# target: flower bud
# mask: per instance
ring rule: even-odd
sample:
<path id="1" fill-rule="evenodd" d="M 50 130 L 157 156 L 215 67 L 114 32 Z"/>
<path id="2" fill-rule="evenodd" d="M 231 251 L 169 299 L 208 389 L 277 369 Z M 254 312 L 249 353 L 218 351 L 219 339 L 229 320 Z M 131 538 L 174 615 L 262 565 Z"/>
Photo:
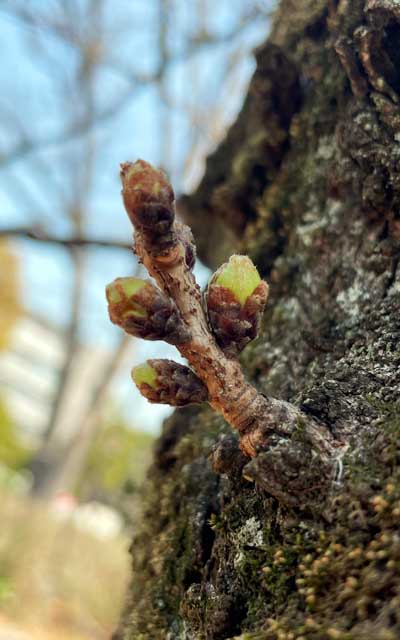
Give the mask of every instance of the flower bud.
<path id="1" fill-rule="evenodd" d="M 189 340 L 190 334 L 180 317 L 179 312 L 174 302 L 170 299 L 150 281 L 131 277 L 116 279 L 106 287 L 106 295 L 109 307 L 109 315 L 112 322 L 122 328 L 130 335 L 151 340 L 163 340 L 172 344 L 180 344 Z"/>
<path id="2" fill-rule="evenodd" d="M 153 403 L 168 404 L 174 406 L 183 406 L 192 403 L 199 403 L 207 400 L 208 396 L 207 389 L 200 379 L 187 367 L 170 360 L 148 360 L 147 362 L 132 369 L 132 378 L 142 395 L 148 400 Z"/>
<path id="3" fill-rule="evenodd" d="M 121 165 L 121 179 L 123 188 L 122 193 L 126 210 L 133 225 L 142 232 L 148 250 L 152 249 L 157 253 L 168 250 L 175 242 L 175 237 L 172 229 L 175 215 L 174 202 L 174 192 L 164 172 L 156 169 L 143 160 L 138 160 L 134 163 L 126 162 Z"/>
<path id="4" fill-rule="evenodd" d="M 252 340 L 257 336 L 262 316 L 268 296 L 268 284 L 261 279 L 255 266 L 247 256 L 234 255 L 213 275 L 208 287 L 206 296 L 209 321 L 217 341 L 228 357 L 234 357 Z"/>
<path id="5" fill-rule="evenodd" d="M 195 264 L 196 258 L 196 247 L 194 242 L 194 238 L 191 229 L 187 225 L 179 223 L 175 223 L 176 234 L 178 239 L 181 243 L 184 248 L 185 256 L 185 261 L 187 266 L 189 270 L 192 270 Z"/>

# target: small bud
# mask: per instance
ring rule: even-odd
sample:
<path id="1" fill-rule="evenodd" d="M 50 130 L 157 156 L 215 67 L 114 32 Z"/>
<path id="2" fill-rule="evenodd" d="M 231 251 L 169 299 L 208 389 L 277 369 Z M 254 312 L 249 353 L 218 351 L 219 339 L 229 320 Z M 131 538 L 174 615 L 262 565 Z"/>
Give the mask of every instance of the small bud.
<path id="1" fill-rule="evenodd" d="M 268 284 L 261 279 L 255 266 L 247 256 L 233 255 L 213 276 L 209 284 L 206 296 L 209 321 L 218 343 L 226 354 L 231 357 L 235 356 L 252 340 L 257 336 L 262 316 L 268 296 Z"/>
<path id="2" fill-rule="evenodd" d="M 133 225 L 142 232 L 148 249 L 152 248 L 158 253 L 167 250 L 175 243 L 175 237 L 172 229 L 175 215 L 174 202 L 174 192 L 164 172 L 156 169 L 143 160 L 138 160 L 134 163 L 126 162 L 121 165 L 122 194 L 126 210 Z"/>
<path id="3" fill-rule="evenodd" d="M 192 403 L 199 403 L 207 400 L 208 395 L 207 389 L 200 379 L 187 367 L 170 360 L 148 360 L 145 364 L 139 365 L 132 370 L 132 378 L 142 395 L 151 402 L 155 403 L 168 404 L 174 406 L 183 406 Z"/>
<path id="4" fill-rule="evenodd" d="M 185 251 L 185 258 L 186 264 L 189 270 L 192 270 L 195 264 L 196 256 L 196 248 L 193 235 L 191 229 L 187 225 L 179 223 L 175 224 L 177 238 L 179 239 L 183 246 Z"/>
<path id="5" fill-rule="evenodd" d="M 116 279 L 106 287 L 106 295 L 109 307 L 109 315 L 112 322 L 122 328 L 129 334 L 138 337 L 151 340 L 164 340 L 172 344 L 182 344 L 190 339 L 190 334 L 180 317 L 179 312 L 174 302 L 170 299 L 150 281 L 131 277 Z"/>

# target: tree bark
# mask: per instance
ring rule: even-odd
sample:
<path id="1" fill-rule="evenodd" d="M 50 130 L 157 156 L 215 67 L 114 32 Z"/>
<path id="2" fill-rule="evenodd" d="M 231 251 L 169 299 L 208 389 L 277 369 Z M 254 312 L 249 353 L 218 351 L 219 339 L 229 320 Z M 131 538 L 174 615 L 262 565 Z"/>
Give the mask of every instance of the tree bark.
<path id="1" fill-rule="evenodd" d="M 268 42 L 256 52 L 257 66 L 242 112 L 217 151 L 208 159 L 205 176 L 196 193 L 181 200 L 181 210 L 194 232 L 202 259 L 215 268 L 233 251 L 249 253 L 270 285 L 270 299 L 261 338 L 246 348 L 241 359 L 246 373 L 262 392 L 295 404 L 324 425 L 347 446 L 330 492 L 318 492 L 318 476 L 302 504 L 287 506 L 269 495 L 270 472 L 262 453 L 249 464 L 238 454 L 230 431 L 222 419 L 208 408 L 178 410 L 164 425 L 147 483 L 143 520 L 132 546 L 133 576 L 125 609 L 115 639 L 277 640 L 290 639 L 394 640 L 400 636 L 400 444 L 400 213 L 400 10 L 398 0 L 281 0 Z M 209 463 L 210 450 L 219 442 L 225 452 L 217 475 Z M 274 464 L 273 474 L 293 473 L 293 464 L 282 455 L 281 466 Z"/>

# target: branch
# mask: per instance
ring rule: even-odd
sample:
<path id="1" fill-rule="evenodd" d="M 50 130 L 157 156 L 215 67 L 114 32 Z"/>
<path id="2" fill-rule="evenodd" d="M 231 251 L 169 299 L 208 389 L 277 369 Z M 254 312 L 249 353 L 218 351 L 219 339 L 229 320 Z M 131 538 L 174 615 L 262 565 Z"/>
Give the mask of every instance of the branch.
<path id="1" fill-rule="evenodd" d="M 154 72 L 147 74 L 141 73 L 120 61 L 107 58 L 101 61 L 101 66 L 109 68 L 118 73 L 128 81 L 128 87 L 108 104 L 93 113 L 93 118 L 84 118 L 67 125 L 59 131 L 37 139 L 30 138 L 25 135 L 11 148 L 4 152 L 0 152 L 0 168 L 10 165 L 38 151 L 60 145 L 85 135 L 95 127 L 115 117 L 132 99 L 138 95 L 139 91 L 159 82 L 167 71 L 169 63 L 176 63 L 194 56 L 205 47 L 231 43 L 247 27 L 264 14 L 257 9 L 252 9 L 246 13 L 240 23 L 224 34 L 201 33 L 194 37 L 188 39 L 185 50 L 166 56 L 163 62 Z M 49 30 L 66 43 L 81 49 L 84 45 L 76 38 L 76 31 L 68 29 L 69 25 L 55 21 L 45 14 L 38 14 L 36 6 L 33 12 L 26 8 L 25 3 L 18 5 L 13 2 L 9 8 L 7 5 L 0 7 L 0 12 L 13 16 L 29 27 L 38 27 Z"/>
<path id="2" fill-rule="evenodd" d="M 39 227 L 13 227 L 0 229 L 0 237 L 16 237 L 25 238 L 36 241 L 46 243 L 62 246 L 70 250 L 76 247 L 100 247 L 123 250 L 132 250 L 132 245 L 128 243 L 110 240 L 91 238 L 80 236 L 74 236 L 67 238 L 62 238 L 48 233 Z"/>
<path id="3" fill-rule="evenodd" d="M 181 331 L 177 330 L 175 313 L 174 330 L 180 338 L 173 342 L 192 369 L 187 375 L 196 375 L 207 390 L 209 403 L 239 434 L 240 448 L 244 456 L 255 459 L 245 466 L 246 477 L 256 481 L 278 498 L 289 504 L 296 504 L 303 493 L 332 486 L 338 459 L 343 452 L 342 443 L 336 441 L 326 425 L 319 423 L 293 404 L 263 395 L 247 382 L 236 356 L 249 340 L 254 338 L 259 328 L 261 315 L 267 299 L 268 288 L 249 259 L 243 256 L 234 256 L 213 275 L 204 301 L 191 270 L 194 263 L 194 247 L 190 228 L 175 221 L 174 194 L 170 184 L 162 172 L 139 160 L 135 164 L 126 163 L 121 166 L 124 205 L 135 228 L 135 253 L 167 297 L 174 303 L 180 315 Z M 107 288 L 111 320 L 135 335 L 134 325 L 138 324 L 141 337 L 145 337 L 141 327 L 148 317 L 144 294 L 145 283 L 140 290 L 138 283 L 125 281 L 122 289 L 121 278 Z M 133 375 L 141 391 L 150 399 L 163 397 L 158 392 L 165 383 L 160 378 L 160 366 L 149 360 L 147 368 Z M 166 339 L 167 322 L 170 317 L 165 302 L 161 303 L 157 339 Z M 154 303 L 151 310 L 151 326 L 150 339 L 155 339 Z M 222 465 L 219 453 L 215 456 L 219 469 Z"/>

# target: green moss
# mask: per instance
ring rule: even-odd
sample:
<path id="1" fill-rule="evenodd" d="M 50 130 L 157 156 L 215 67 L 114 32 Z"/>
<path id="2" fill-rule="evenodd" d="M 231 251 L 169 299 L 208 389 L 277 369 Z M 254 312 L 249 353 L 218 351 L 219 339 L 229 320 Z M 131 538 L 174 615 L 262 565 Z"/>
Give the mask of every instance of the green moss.
<path id="1" fill-rule="evenodd" d="M 292 633 L 313 640 L 336 638 L 343 640 L 361 640 L 368 637 L 397 638 L 400 622 L 396 616 L 390 618 L 390 611 L 398 611 L 396 587 L 400 561 L 397 540 L 397 528 L 400 521 L 400 447 L 399 443 L 400 423 L 396 410 L 390 412 L 380 434 L 366 440 L 365 449 L 351 467 L 345 466 L 348 481 L 343 491 L 333 498 L 324 515 L 325 523 L 321 521 L 319 534 L 312 539 L 309 534 L 292 539 L 290 534 L 284 535 L 281 546 L 282 566 L 272 567 L 267 574 L 269 585 L 279 585 L 279 574 L 286 570 L 286 555 L 289 551 L 289 567 L 293 569 L 296 587 L 287 595 L 286 606 L 288 611 L 276 609 L 266 629 L 266 638 L 277 640 L 284 634 Z M 371 474 L 371 460 L 377 465 Z"/>
<path id="2" fill-rule="evenodd" d="M 173 628 L 176 638 L 184 638 L 183 621 L 198 640 L 207 638 L 206 629 L 224 629 L 226 610 L 233 620 L 239 610 L 242 635 L 215 633 L 215 637 L 279 640 L 292 634 L 311 640 L 338 638 L 345 640 L 363 640 L 374 635 L 374 619 L 396 607 L 395 587 L 400 566 L 396 531 L 400 520 L 400 472 L 396 469 L 400 458 L 400 422 L 396 407 L 388 407 L 385 422 L 374 435 L 366 439 L 365 448 L 356 459 L 345 461 L 345 485 L 337 495 L 333 495 L 323 513 L 306 514 L 277 508 L 274 499 L 260 496 L 251 483 L 238 480 L 229 486 L 229 499 L 219 511 L 215 499 L 218 495 L 217 480 L 209 471 L 202 458 L 205 434 L 211 427 L 216 438 L 221 425 L 209 409 L 192 417 L 189 434 L 179 437 L 168 451 L 175 463 L 168 471 L 168 483 L 160 470 L 153 474 L 152 490 L 146 501 L 147 518 L 144 530 L 135 544 L 135 566 L 141 568 L 136 578 L 136 620 L 125 640 L 147 635 L 157 640 Z M 217 546 L 213 551 L 214 562 L 222 562 L 229 587 L 223 587 L 224 599 L 212 576 L 204 573 L 206 550 L 200 544 L 205 530 L 216 536 Z M 370 636 L 354 631 L 356 624 L 369 630 Z M 377 466 L 371 475 L 371 460 Z M 393 633 L 388 623 L 387 634 Z"/>

